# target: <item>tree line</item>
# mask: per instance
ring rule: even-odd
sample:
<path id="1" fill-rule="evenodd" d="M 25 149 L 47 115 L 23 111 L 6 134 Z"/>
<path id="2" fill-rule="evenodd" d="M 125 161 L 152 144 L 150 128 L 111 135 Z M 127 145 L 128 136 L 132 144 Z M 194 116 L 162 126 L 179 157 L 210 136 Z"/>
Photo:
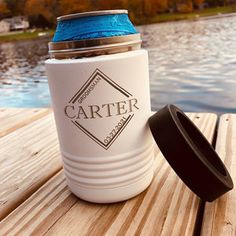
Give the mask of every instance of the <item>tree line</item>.
<path id="1" fill-rule="evenodd" d="M 196 9 L 200 9 L 209 7 L 222 6 L 236 2 L 236 0 L 0 0 L 0 19 L 19 15 L 23 15 L 28 17 L 31 26 L 40 27 L 51 27 L 55 26 L 57 16 L 87 11 L 111 9 L 128 9 L 130 18 L 134 23 L 138 23 L 139 19 L 151 17 L 160 14 L 169 12 L 174 13 L 174 12 L 187 13 L 194 11 Z"/>

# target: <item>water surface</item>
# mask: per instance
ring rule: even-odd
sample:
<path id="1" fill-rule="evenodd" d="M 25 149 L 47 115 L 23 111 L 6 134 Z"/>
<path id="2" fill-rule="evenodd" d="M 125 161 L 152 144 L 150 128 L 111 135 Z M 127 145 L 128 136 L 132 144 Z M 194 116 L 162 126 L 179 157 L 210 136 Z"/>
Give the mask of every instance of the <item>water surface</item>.
<path id="1" fill-rule="evenodd" d="M 151 96 L 152 109 L 156 110 L 168 103 L 174 103 L 186 111 L 193 111 L 225 113 L 228 112 L 236 113 L 236 17 L 228 17 L 202 21 L 167 23 L 149 25 L 138 27 L 143 39 L 143 45 L 149 53 Z M 41 39 L 37 40 L 0 44 L 0 107 L 45 107 L 50 106 L 50 100 L 44 64 L 45 59 L 47 59 L 47 45 L 48 39 Z"/>
<path id="2" fill-rule="evenodd" d="M 144 26 L 139 29 L 144 39 L 144 46 L 148 48 L 150 59 L 150 72 L 152 107 L 155 109 L 167 103 L 174 103 L 178 105 L 186 111 L 211 111 L 219 113 L 229 112 L 236 113 L 236 23 L 235 25 L 236 17 L 230 17 L 204 21 L 168 23 Z"/>
<path id="3" fill-rule="evenodd" d="M 47 38 L 42 40 L 22 41 L 11 43 L 6 43 L 0 44 L 0 95 L 1 93 L 0 102 L 0 107 L 45 107 L 50 106 L 50 102 L 49 91 L 47 82 L 47 78 L 45 74 L 45 70 L 44 61 L 47 57 Z"/>

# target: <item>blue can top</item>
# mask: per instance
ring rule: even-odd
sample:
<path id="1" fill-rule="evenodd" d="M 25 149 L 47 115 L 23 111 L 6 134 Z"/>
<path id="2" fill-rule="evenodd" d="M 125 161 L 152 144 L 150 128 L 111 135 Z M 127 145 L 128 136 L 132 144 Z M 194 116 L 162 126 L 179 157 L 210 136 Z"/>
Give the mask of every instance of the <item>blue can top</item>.
<path id="1" fill-rule="evenodd" d="M 53 38 L 53 42 L 71 41 L 78 40 L 84 40 L 89 39 L 109 37 L 129 35 L 132 34 L 136 34 L 137 32 L 135 28 L 131 22 L 128 16 L 127 11 L 117 10 L 112 11 L 104 11 L 96 12 L 97 14 L 91 14 L 95 12 L 77 14 L 59 17 L 57 26 L 56 31 Z"/>

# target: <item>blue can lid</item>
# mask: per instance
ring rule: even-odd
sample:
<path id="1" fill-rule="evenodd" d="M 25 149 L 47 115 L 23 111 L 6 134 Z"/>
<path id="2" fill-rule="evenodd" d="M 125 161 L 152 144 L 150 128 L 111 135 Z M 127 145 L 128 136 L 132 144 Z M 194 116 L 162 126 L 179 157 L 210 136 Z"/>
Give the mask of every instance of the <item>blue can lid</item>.
<path id="1" fill-rule="evenodd" d="M 99 11 L 89 12 L 74 14 L 58 17 L 58 22 L 57 26 L 56 31 L 53 38 L 53 42 L 71 41 L 78 40 L 83 40 L 109 37 L 130 35 L 131 34 L 137 34 L 137 31 L 134 26 L 131 22 L 128 16 L 128 10 L 110 10 L 108 11 Z"/>

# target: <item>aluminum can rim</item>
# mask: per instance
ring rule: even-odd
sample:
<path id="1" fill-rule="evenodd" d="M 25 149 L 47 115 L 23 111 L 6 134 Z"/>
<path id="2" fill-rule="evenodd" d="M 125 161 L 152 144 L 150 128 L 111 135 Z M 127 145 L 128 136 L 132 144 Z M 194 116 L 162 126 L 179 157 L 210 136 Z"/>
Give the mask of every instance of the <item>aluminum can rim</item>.
<path id="1" fill-rule="evenodd" d="M 128 10 L 120 9 L 116 10 L 108 10 L 94 11 L 78 13 L 74 14 L 70 14 L 58 17 L 57 16 L 57 21 L 60 21 L 73 19 L 85 17 L 90 16 L 108 15 L 119 14 L 128 14 Z"/>

